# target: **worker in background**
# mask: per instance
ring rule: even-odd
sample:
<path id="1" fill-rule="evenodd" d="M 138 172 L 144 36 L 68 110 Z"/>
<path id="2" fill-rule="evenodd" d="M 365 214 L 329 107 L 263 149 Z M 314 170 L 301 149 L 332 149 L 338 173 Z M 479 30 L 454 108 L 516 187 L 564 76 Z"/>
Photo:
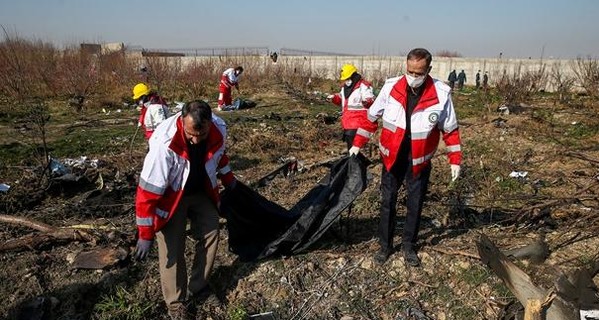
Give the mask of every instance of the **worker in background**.
<path id="1" fill-rule="evenodd" d="M 149 140 L 156 127 L 171 115 L 170 114 L 166 101 L 154 91 L 151 91 L 149 86 L 143 83 L 139 83 L 133 87 L 133 99 L 140 109 L 140 115 L 138 123 L 144 130 L 144 137 Z"/>
<path id="2" fill-rule="evenodd" d="M 367 110 L 373 104 L 375 97 L 373 91 L 372 85 L 362 77 L 355 66 L 351 64 L 346 64 L 342 66 L 339 79 L 342 83 L 340 93 L 334 94 L 327 97 L 331 102 L 341 107 L 342 111 L 341 122 L 343 130 L 343 141 L 345 141 L 348 149 L 351 147 L 358 128 L 366 128 L 373 125 L 367 118 Z"/>
<path id="3" fill-rule="evenodd" d="M 242 66 L 238 66 L 234 68 L 228 68 L 222 73 L 219 86 L 218 109 L 220 111 L 230 110 L 232 107 L 232 88 L 235 87 L 239 91 L 239 81 L 240 77 L 244 70 Z"/>

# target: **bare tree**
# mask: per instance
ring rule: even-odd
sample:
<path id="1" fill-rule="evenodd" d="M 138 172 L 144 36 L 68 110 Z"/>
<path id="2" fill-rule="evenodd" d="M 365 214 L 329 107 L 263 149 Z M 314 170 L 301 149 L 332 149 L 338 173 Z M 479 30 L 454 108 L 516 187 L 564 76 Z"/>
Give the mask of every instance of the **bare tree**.
<path id="1" fill-rule="evenodd" d="M 579 57 L 573 63 L 573 70 L 575 74 L 579 84 L 588 94 L 594 97 L 599 97 L 599 62 L 597 59 L 590 57 L 585 58 Z"/>
<path id="2" fill-rule="evenodd" d="M 61 82 L 61 92 L 71 97 L 75 97 L 80 101 L 97 91 L 100 77 L 98 70 L 97 59 L 94 55 L 78 48 L 73 47 L 65 50 L 62 54 L 58 68 L 58 75 Z M 79 112 L 82 111 L 83 103 L 76 103 L 71 105 Z"/>
<path id="3" fill-rule="evenodd" d="M 147 56 L 145 59 L 149 74 L 148 75 L 152 87 L 159 91 L 163 90 L 167 87 L 174 87 L 177 76 L 181 70 L 181 60 L 177 58 L 161 56 Z"/>
<path id="4" fill-rule="evenodd" d="M 563 72 L 561 62 L 553 65 L 550 76 L 552 85 L 553 85 L 558 96 L 558 101 L 561 103 L 567 102 L 572 91 L 573 87 L 575 83 L 575 77 L 570 76 Z"/>
<path id="5" fill-rule="evenodd" d="M 498 93 L 502 98 L 504 102 L 507 106 L 514 106 L 527 101 L 535 93 L 545 88 L 547 81 L 547 74 L 543 63 L 538 70 L 528 71 L 522 71 L 522 65 L 519 65 L 515 73 L 509 74 L 505 71 L 496 83 L 496 88 Z"/>
<path id="6" fill-rule="evenodd" d="M 50 156 L 47 141 L 47 125 L 50 120 L 50 116 L 48 106 L 41 102 L 36 102 L 25 106 L 26 112 L 20 120 L 20 126 L 17 128 L 20 134 L 22 135 L 32 148 L 32 154 L 34 158 L 38 163 L 42 169 L 39 176 L 38 182 L 38 186 L 40 186 L 44 180 L 44 178 L 48 178 L 50 173 Z"/>
<path id="7" fill-rule="evenodd" d="M 442 50 L 435 53 L 435 56 L 440 57 L 444 57 L 453 58 L 462 57 L 462 54 L 456 51 L 444 50 Z"/>

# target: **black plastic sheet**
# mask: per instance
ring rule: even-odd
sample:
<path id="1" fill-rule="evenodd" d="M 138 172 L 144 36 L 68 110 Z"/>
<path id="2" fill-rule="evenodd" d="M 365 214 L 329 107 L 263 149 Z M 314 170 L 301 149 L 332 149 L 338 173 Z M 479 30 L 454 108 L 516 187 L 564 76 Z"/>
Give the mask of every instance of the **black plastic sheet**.
<path id="1" fill-rule="evenodd" d="M 347 208 L 366 187 L 367 183 L 366 173 L 369 161 L 361 155 L 349 157 L 345 157 L 332 164 L 329 173 L 294 206 L 288 210 L 270 201 L 239 181 L 235 189 L 224 194 L 220 208 L 227 219 L 227 226 L 229 234 L 229 250 L 238 255 L 241 260 L 246 261 L 262 259 L 275 255 L 288 255 L 300 253 L 316 242 L 339 217 L 343 210 Z"/>

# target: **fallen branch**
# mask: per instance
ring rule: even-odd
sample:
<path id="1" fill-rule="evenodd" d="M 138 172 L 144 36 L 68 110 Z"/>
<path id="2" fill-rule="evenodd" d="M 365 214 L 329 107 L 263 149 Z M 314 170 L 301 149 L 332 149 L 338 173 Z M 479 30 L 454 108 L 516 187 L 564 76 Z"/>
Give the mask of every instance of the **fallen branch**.
<path id="1" fill-rule="evenodd" d="M 42 232 L 42 234 L 29 234 L 17 239 L 13 239 L 0 244 L 0 252 L 27 249 L 36 249 L 48 244 L 50 242 L 74 241 L 95 242 L 95 238 L 87 232 L 68 228 L 57 228 L 41 222 L 31 219 L 22 217 L 6 215 L 0 215 L 0 222 L 18 225 L 30 228 Z"/>
<path id="2" fill-rule="evenodd" d="M 443 249 L 443 248 L 430 247 L 431 250 L 439 252 L 444 254 L 453 255 L 459 255 L 475 259 L 480 259 L 480 256 L 477 254 L 475 254 L 459 250 L 454 251 L 452 250 Z"/>
<path id="3" fill-rule="evenodd" d="M 491 268 L 494 272 L 505 284 L 523 306 L 528 306 L 529 300 L 547 301 L 545 299 L 550 295 L 550 291 L 536 286 L 528 275 L 522 270 L 508 259 L 491 241 L 486 235 L 481 234 L 480 238 L 476 243 L 482 262 Z M 576 311 L 567 305 L 565 301 L 558 297 L 550 302 L 550 306 L 547 306 L 546 315 L 548 320 L 558 320 L 577 319 Z"/>
<path id="4" fill-rule="evenodd" d="M 571 157 L 587 161 L 593 163 L 599 164 L 599 160 L 597 160 L 587 157 L 584 155 L 580 153 L 570 152 L 568 152 L 564 155 Z"/>
<path id="5" fill-rule="evenodd" d="M 575 202 L 579 201 L 581 195 L 590 190 L 596 187 L 598 183 L 595 182 L 590 184 L 585 188 L 581 190 L 569 198 L 564 198 L 556 199 L 542 203 L 534 205 L 520 209 L 518 214 L 514 218 L 509 220 L 516 220 L 517 222 L 521 222 L 533 220 L 537 218 L 542 215 L 545 210 L 553 206 L 562 204 Z"/>
<path id="6" fill-rule="evenodd" d="M 33 229 L 43 232 L 48 233 L 55 231 L 55 228 L 45 223 L 26 218 L 17 216 L 4 215 L 0 215 L 0 222 L 6 222 L 4 223 L 14 224 L 27 227 Z"/>

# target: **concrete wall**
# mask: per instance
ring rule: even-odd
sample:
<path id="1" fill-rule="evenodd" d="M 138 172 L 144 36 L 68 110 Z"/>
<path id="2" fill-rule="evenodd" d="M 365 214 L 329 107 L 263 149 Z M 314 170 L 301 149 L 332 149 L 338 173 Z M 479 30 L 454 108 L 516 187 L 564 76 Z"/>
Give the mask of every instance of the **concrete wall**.
<path id="1" fill-rule="evenodd" d="M 235 61 L 248 70 L 252 69 L 262 71 L 267 68 L 276 68 L 285 72 L 299 72 L 307 76 L 336 79 L 343 64 L 350 63 L 355 65 L 363 76 L 377 86 L 381 86 L 384 79 L 402 74 L 405 70 L 406 56 L 280 56 L 276 64 L 267 56 L 247 56 L 229 57 L 207 56 L 172 58 L 179 59 L 182 67 L 194 62 L 209 60 L 218 65 L 225 61 Z M 466 85 L 474 85 L 476 71 L 481 70 L 481 82 L 484 71 L 489 73 L 489 83 L 492 87 L 504 73 L 510 75 L 532 71 L 537 71 L 544 68 L 546 80 L 542 85 L 546 91 L 553 91 L 553 86 L 551 82 L 551 75 L 553 68 L 559 68 L 564 75 L 574 77 L 573 66 L 576 60 L 534 59 L 466 58 L 455 58 L 433 57 L 431 76 L 446 81 L 450 71 L 454 69 L 459 73 L 463 68 L 467 77 Z"/>

